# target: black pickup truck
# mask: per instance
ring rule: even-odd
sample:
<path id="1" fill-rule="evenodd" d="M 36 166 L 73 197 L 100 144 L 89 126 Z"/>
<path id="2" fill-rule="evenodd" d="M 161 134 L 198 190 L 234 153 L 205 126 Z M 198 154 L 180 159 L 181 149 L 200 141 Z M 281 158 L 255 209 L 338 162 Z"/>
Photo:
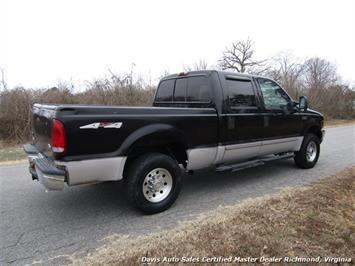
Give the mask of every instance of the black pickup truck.
<path id="1" fill-rule="evenodd" d="M 211 70 L 169 75 L 160 81 L 155 97 L 153 107 L 134 107 L 33 104 L 33 143 L 24 145 L 30 164 L 29 169 L 33 179 L 38 180 L 49 190 L 60 190 L 66 185 L 70 186 L 107 181 L 115 181 L 123 179 L 128 196 L 139 209 L 147 213 L 154 213 L 162 211 L 170 207 L 178 197 L 182 184 L 183 171 L 191 173 L 196 170 L 205 169 L 216 171 L 234 171 L 263 164 L 268 161 L 293 157 L 297 166 L 303 168 L 312 168 L 317 162 L 324 133 L 323 126 L 323 115 L 307 108 L 307 98 L 301 97 L 297 103 L 274 81 L 263 77 Z"/>

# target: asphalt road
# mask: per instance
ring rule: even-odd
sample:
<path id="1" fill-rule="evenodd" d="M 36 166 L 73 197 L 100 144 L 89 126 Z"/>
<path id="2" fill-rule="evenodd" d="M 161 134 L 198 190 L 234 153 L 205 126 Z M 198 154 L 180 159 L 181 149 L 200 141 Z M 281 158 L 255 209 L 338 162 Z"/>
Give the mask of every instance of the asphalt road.
<path id="1" fill-rule="evenodd" d="M 315 168 L 308 170 L 302 170 L 295 167 L 292 159 L 274 162 L 265 165 L 231 174 L 202 173 L 191 176 L 186 176 L 184 187 L 176 203 L 166 212 L 151 216 L 145 216 L 138 212 L 129 205 L 124 196 L 124 191 L 121 183 L 116 182 L 69 188 L 62 192 L 50 192 L 46 193 L 39 183 L 32 181 L 27 171 L 27 164 L 0 166 L 0 202 L 1 206 L 0 235 L 0 265 L 22 265 L 36 261 L 40 261 L 47 265 L 54 265 L 66 262 L 66 257 L 61 255 L 71 254 L 75 253 L 80 256 L 92 251 L 106 242 L 105 238 L 114 234 L 127 234 L 134 235 L 147 233 L 176 226 L 179 222 L 191 219 L 204 212 L 222 206 L 234 204 L 244 199 L 277 192 L 284 187 L 301 185 L 335 173 L 355 163 L 355 126 L 344 126 L 327 129 L 326 137 L 321 146 L 321 153 L 319 161 Z"/>

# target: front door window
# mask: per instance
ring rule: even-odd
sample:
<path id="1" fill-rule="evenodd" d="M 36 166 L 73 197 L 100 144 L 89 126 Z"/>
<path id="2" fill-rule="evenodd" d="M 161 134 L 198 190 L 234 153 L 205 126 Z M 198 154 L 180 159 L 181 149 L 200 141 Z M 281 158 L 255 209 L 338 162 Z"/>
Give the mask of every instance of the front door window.
<path id="1" fill-rule="evenodd" d="M 258 78 L 258 83 L 259 81 L 261 91 L 263 95 L 264 104 L 266 109 L 269 110 L 288 110 L 290 105 L 290 99 L 288 95 L 286 93 L 278 84 L 271 80 L 262 78 Z"/>

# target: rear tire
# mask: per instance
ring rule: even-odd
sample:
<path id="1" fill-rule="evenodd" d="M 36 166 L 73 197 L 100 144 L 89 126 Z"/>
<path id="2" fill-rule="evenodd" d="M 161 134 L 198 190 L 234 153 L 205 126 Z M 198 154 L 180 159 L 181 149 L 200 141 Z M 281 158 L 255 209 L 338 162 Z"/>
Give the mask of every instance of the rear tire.
<path id="1" fill-rule="evenodd" d="M 172 158 L 164 154 L 156 153 L 150 153 L 141 156 L 132 162 L 129 166 L 124 178 L 125 180 L 126 190 L 129 198 L 138 209 L 148 214 L 152 214 L 164 211 L 170 207 L 176 200 L 180 192 L 182 185 L 182 177 L 181 170 L 176 161 Z"/>
<path id="2" fill-rule="evenodd" d="M 305 136 L 301 146 L 301 149 L 297 152 L 295 152 L 295 156 L 294 159 L 295 163 L 299 168 L 306 169 L 313 168 L 317 162 L 319 157 L 320 151 L 320 141 L 318 137 L 315 135 L 310 133 Z"/>

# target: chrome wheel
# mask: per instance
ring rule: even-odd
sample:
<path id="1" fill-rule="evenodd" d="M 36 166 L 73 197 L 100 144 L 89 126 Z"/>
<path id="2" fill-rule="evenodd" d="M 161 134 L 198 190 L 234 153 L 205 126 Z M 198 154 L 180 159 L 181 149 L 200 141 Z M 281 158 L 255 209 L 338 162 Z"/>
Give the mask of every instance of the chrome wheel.
<path id="1" fill-rule="evenodd" d="M 143 182 L 142 188 L 144 197 L 149 201 L 155 203 L 159 202 L 163 200 L 168 196 L 172 189 L 173 181 L 172 176 L 169 171 L 163 168 L 156 168 L 149 172 L 146 176 Z"/>
<path id="2" fill-rule="evenodd" d="M 313 162 L 315 159 L 317 155 L 317 146 L 315 142 L 314 141 L 310 141 L 307 146 L 306 151 L 306 157 L 308 162 Z"/>

